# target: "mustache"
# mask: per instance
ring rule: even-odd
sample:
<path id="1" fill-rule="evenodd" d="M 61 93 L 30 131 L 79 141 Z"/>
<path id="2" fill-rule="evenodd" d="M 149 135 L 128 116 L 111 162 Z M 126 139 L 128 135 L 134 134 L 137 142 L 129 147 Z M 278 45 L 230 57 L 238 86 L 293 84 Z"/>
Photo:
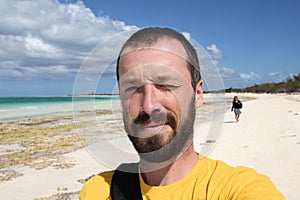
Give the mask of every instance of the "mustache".
<path id="1" fill-rule="evenodd" d="M 166 113 L 161 111 L 154 110 L 153 112 L 149 114 L 145 112 L 141 112 L 133 121 L 134 123 L 138 125 L 141 124 L 145 124 L 153 122 L 156 123 L 163 122 L 169 124 L 174 130 L 176 127 L 176 120 L 174 116 L 170 113 Z"/>

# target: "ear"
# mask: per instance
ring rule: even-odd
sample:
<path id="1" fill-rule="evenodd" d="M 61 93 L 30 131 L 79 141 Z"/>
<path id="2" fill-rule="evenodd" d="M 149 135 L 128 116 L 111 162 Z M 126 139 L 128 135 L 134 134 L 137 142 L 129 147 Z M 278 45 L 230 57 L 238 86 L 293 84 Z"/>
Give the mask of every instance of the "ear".
<path id="1" fill-rule="evenodd" d="M 200 107 L 203 103 L 203 81 L 201 80 L 197 83 L 195 93 L 195 107 L 196 109 Z"/>

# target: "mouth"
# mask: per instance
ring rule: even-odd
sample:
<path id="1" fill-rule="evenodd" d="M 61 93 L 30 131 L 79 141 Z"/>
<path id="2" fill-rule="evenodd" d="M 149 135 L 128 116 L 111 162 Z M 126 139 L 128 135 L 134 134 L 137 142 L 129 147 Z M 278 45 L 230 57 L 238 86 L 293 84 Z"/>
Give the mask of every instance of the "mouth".
<path id="1" fill-rule="evenodd" d="M 151 123 L 144 124 L 140 124 L 138 125 L 140 130 L 141 136 L 144 137 L 142 136 L 146 137 L 150 137 L 154 135 L 159 134 L 163 129 L 169 125 L 169 123 L 167 122 L 155 123 L 151 122 Z"/>

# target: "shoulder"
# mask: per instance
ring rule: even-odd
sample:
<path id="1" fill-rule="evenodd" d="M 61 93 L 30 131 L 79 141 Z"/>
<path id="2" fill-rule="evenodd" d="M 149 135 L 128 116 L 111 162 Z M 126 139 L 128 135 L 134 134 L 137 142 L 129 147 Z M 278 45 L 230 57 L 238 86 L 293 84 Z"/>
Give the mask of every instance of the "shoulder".
<path id="1" fill-rule="evenodd" d="M 238 167 L 233 169 L 233 171 L 231 175 L 232 177 L 232 191 L 234 191 L 233 196 L 237 194 L 243 197 L 246 197 L 251 199 L 253 198 L 264 197 L 264 199 L 285 199 L 270 179 L 269 177 L 259 173 L 254 170 L 250 168 L 244 167 Z"/>
<path id="2" fill-rule="evenodd" d="M 94 200 L 99 199 L 103 200 L 110 199 L 110 186 L 112 178 L 114 171 L 107 171 L 109 172 L 104 172 L 94 176 L 87 181 L 84 185 L 80 193 L 80 200 Z"/>
<path id="3" fill-rule="evenodd" d="M 259 173 L 252 168 L 244 167 L 238 166 L 240 167 L 232 167 L 228 165 L 221 161 L 216 161 L 216 167 L 214 176 L 214 180 L 217 185 L 222 185 L 225 187 L 221 187 L 223 191 L 219 193 L 226 191 L 227 195 L 234 199 L 246 198 L 247 199 L 262 199 L 285 199 L 276 187 L 272 182 L 269 177 Z"/>

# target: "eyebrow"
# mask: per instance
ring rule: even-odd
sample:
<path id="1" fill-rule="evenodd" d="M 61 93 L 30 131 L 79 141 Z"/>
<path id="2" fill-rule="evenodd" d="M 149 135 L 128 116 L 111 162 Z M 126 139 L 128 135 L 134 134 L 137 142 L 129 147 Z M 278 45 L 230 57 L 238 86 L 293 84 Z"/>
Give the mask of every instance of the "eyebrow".
<path id="1" fill-rule="evenodd" d="M 126 77 L 122 79 L 120 79 L 120 83 L 125 84 L 134 84 L 140 82 L 140 81 L 137 77 L 133 76 L 128 76 L 130 77 Z"/>
<path id="2" fill-rule="evenodd" d="M 178 77 L 172 75 L 159 74 L 161 75 L 159 75 L 155 77 L 150 79 L 150 82 L 160 84 L 166 84 L 164 83 L 170 84 L 174 83 L 178 84 L 182 81 L 179 81 Z M 127 85 L 144 85 L 145 83 L 139 79 L 133 76 L 129 78 L 122 81 L 122 85 L 126 86 Z"/>

